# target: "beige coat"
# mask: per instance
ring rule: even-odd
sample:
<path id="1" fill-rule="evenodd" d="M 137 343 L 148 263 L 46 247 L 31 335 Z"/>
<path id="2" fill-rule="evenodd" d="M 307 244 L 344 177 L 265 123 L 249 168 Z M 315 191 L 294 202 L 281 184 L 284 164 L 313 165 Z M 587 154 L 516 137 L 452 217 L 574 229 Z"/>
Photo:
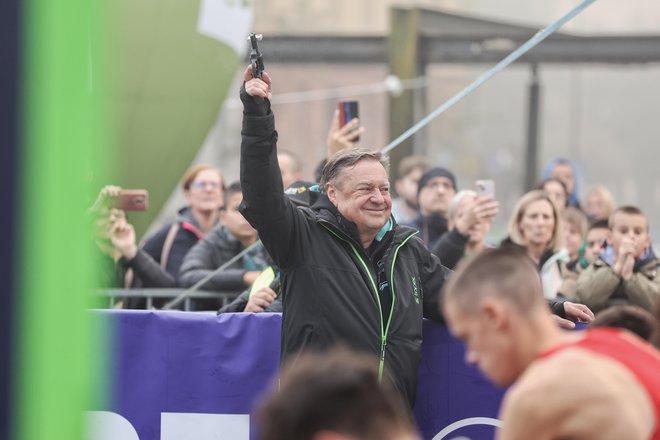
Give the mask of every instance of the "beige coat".
<path id="1" fill-rule="evenodd" d="M 577 282 L 577 294 L 578 300 L 586 305 L 594 311 L 599 311 L 612 305 L 621 304 L 633 305 L 651 311 L 660 300 L 660 260 L 654 259 L 647 262 L 635 272 L 629 280 L 623 280 L 609 265 L 599 258 L 581 273 Z"/>

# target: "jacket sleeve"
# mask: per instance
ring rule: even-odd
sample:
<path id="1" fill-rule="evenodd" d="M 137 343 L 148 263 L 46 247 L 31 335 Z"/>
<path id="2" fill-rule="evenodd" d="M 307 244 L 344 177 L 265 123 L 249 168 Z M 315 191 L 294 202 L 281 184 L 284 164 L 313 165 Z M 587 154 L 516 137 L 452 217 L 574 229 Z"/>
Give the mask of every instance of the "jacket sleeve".
<path id="1" fill-rule="evenodd" d="M 642 272 L 635 272 L 629 280 L 624 280 L 623 285 L 624 291 L 631 303 L 647 310 L 652 311 L 660 298 L 660 279 L 656 274 L 652 279 Z"/>
<path id="2" fill-rule="evenodd" d="M 419 265 L 420 276 L 423 288 L 423 317 L 442 323 L 445 322 L 441 309 L 442 305 L 442 290 L 445 281 L 453 272 L 449 269 L 441 264 L 440 259 L 429 251 L 425 249 L 423 244 L 420 239 L 415 238 L 423 248 L 421 255 L 422 259 Z"/>
<path id="3" fill-rule="evenodd" d="M 228 304 L 227 304 L 217 311 L 217 315 L 228 313 L 238 313 L 243 312 L 248 302 L 250 289 L 247 289 L 241 293 L 238 297 Z"/>
<path id="4" fill-rule="evenodd" d="M 164 226 L 152 235 L 146 238 L 143 243 L 141 247 L 146 253 L 152 257 L 155 262 L 160 263 L 160 259 L 164 244 L 167 236 L 172 225 L 169 224 Z"/>
<path id="5" fill-rule="evenodd" d="M 241 213 L 257 231 L 266 249 L 277 265 L 282 268 L 288 268 L 292 258 L 301 254 L 295 245 L 295 232 L 300 231 L 299 223 L 304 221 L 303 216 L 284 194 L 283 184 L 278 162 L 276 146 L 278 137 L 274 124 L 274 117 L 267 99 L 262 106 L 255 105 L 242 86 L 241 97 L 244 104 L 241 151 L 240 178 L 243 195 Z"/>
<path id="6" fill-rule="evenodd" d="M 600 264 L 596 262 L 585 269 L 580 275 L 577 282 L 577 290 L 576 292 L 578 300 L 593 310 L 598 310 L 604 307 L 611 296 L 613 295 L 621 281 L 620 276 L 615 273 L 612 268 L 604 263 Z"/>
<path id="7" fill-rule="evenodd" d="M 195 284 L 213 272 L 225 262 L 216 261 L 214 257 L 214 244 L 209 240 L 205 239 L 198 242 L 188 253 L 184 259 L 179 275 L 179 282 L 182 287 L 189 287 Z M 199 288 L 202 290 L 219 291 L 238 291 L 242 290 L 246 287 L 243 282 L 243 275 L 247 272 L 243 269 L 229 267 L 224 270 L 215 274 Z"/>
<path id="8" fill-rule="evenodd" d="M 552 313 L 562 318 L 566 319 L 566 315 L 564 305 L 565 300 L 551 299 L 547 299 L 547 302 L 550 308 Z"/>
<path id="9" fill-rule="evenodd" d="M 157 288 L 176 287 L 176 281 L 174 277 L 162 269 L 159 263 L 154 260 L 151 255 L 150 255 L 142 249 L 138 249 L 136 256 L 131 260 L 127 262 L 127 266 L 133 269 L 136 276 L 140 279 L 142 287 L 149 288 Z"/>
<path id="10" fill-rule="evenodd" d="M 465 254 L 465 247 L 470 236 L 463 236 L 455 227 L 441 236 L 437 244 L 433 250 L 433 253 L 438 256 L 443 265 L 448 268 L 453 270 L 458 262 L 462 259 Z"/>

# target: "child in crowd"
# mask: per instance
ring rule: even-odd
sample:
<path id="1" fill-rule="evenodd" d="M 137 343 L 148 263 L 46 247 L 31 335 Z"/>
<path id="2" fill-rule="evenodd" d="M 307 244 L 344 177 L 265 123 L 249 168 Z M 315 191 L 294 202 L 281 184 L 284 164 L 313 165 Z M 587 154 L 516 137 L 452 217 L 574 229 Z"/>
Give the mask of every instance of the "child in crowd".
<path id="1" fill-rule="evenodd" d="M 587 263 L 585 267 L 594 262 L 606 245 L 611 239 L 611 232 L 609 226 L 608 220 L 598 220 L 589 226 L 586 237 L 586 244 L 584 254 L 584 259 Z"/>
<path id="2" fill-rule="evenodd" d="M 601 310 L 616 304 L 634 305 L 650 311 L 658 303 L 660 296 L 660 261 L 655 255 L 650 245 L 648 218 L 639 208 L 632 206 L 625 206 L 616 209 L 610 218 L 609 224 L 612 235 L 611 244 L 606 246 L 595 261 L 580 275 L 577 285 L 577 295 L 579 300 L 595 311 Z"/>
<path id="3" fill-rule="evenodd" d="M 577 282 L 578 276 L 589 264 L 583 256 L 583 246 L 587 231 L 587 219 L 584 213 L 577 208 L 570 206 L 564 209 L 561 214 L 566 247 L 569 255 L 568 261 L 561 262 L 561 272 L 563 281 L 558 294 L 568 298 L 574 298 L 576 294 Z"/>

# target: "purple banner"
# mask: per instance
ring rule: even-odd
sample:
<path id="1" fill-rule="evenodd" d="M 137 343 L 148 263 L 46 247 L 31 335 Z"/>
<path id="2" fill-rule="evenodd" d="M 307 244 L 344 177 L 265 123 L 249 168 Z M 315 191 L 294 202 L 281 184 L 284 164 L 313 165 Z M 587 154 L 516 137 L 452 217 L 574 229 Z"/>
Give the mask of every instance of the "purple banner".
<path id="1" fill-rule="evenodd" d="M 92 413 L 93 425 L 90 440 L 112 439 L 117 440 L 205 440 L 209 439 L 258 440 L 255 424 L 250 416 L 263 393 L 271 389 L 278 373 L 281 319 L 280 314 L 227 314 L 219 316 L 202 313 L 139 311 L 105 311 L 101 314 L 110 320 L 110 327 L 114 329 L 113 403 L 111 408 L 101 408 Z M 476 369 L 465 365 L 463 346 L 451 337 L 444 327 L 428 321 L 424 323 L 424 340 L 420 365 L 418 393 L 414 413 L 423 439 L 438 440 L 460 437 L 472 439 L 493 439 L 502 391 L 490 385 Z"/>

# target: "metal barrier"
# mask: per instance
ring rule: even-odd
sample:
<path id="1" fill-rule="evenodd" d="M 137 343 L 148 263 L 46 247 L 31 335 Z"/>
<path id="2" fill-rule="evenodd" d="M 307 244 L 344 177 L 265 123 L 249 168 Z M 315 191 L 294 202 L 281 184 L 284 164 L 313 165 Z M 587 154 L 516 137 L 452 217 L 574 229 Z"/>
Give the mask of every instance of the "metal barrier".
<path id="1" fill-rule="evenodd" d="M 146 298 L 146 309 L 154 309 L 153 300 L 156 298 L 164 298 L 171 299 L 176 297 L 188 289 L 178 288 L 141 288 L 137 289 L 100 289 L 96 290 L 96 294 L 102 297 L 108 298 L 108 308 L 119 308 L 122 300 L 129 298 Z M 189 293 L 183 301 L 183 310 L 187 311 L 191 311 L 191 300 L 196 299 L 218 299 L 220 303 L 219 307 L 223 307 L 235 299 L 241 292 L 219 292 L 198 290 Z"/>

